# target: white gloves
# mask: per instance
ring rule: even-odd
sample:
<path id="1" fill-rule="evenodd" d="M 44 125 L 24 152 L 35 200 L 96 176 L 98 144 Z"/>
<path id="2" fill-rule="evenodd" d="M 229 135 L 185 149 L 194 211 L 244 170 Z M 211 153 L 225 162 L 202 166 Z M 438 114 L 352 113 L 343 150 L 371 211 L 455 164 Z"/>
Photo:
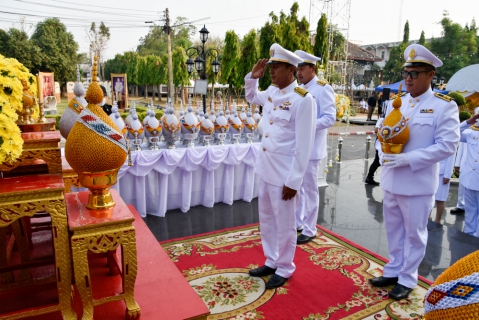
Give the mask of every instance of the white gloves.
<path id="1" fill-rule="evenodd" d="M 408 160 L 407 154 L 403 153 L 397 154 L 388 154 L 384 153 L 382 156 L 381 160 L 383 163 L 383 167 L 388 168 L 395 168 L 399 167 L 408 166 L 409 164 L 409 158 Z"/>

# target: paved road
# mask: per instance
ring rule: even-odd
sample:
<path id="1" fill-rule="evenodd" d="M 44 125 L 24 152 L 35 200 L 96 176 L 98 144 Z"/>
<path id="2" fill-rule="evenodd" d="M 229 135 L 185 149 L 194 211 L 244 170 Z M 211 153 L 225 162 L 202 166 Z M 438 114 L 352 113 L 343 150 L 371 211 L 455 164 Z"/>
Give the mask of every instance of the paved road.
<path id="1" fill-rule="evenodd" d="M 333 160 L 338 146 L 338 138 L 343 138 L 342 145 L 341 160 L 364 159 L 365 155 L 366 147 L 366 139 L 369 135 L 361 135 L 339 136 L 333 136 L 329 135 L 328 138 L 328 147 L 332 147 L 331 148 Z M 376 137 L 375 135 L 370 135 L 371 139 L 369 154 L 369 158 L 374 158 L 375 153 L 374 144 Z M 328 160 L 331 154 L 331 153 L 328 153 Z"/>

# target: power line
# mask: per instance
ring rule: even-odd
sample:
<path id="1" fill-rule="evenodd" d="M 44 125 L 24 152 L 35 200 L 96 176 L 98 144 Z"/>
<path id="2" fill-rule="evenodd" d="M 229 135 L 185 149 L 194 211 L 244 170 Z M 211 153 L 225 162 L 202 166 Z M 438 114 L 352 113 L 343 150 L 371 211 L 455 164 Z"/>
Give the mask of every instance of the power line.
<path id="1" fill-rule="evenodd" d="M 3 6 L 3 8 L 7 8 L 12 9 L 26 11 L 32 11 L 38 13 L 44 13 L 48 14 L 48 16 L 40 15 L 29 14 L 30 16 L 34 16 L 46 18 L 50 18 L 52 17 L 50 12 L 47 12 L 35 10 L 22 9 L 13 7 Z M 70 17 L 67 16 L 63 17 L 54 17 L 56 18 L 64 20 L 88 21 L 96 20 L 95 19 L 91 18 L 90 19 L 86 18 L 82 18 Z M 0 11 L 0 13 L 10 14 L 17 15 L 22 15 L 20 16 L 26 15 L 28 15 L 23 12 L 16 12 Z M 106 22 L 125 22 L 125 19 L 117 20 L 105 20 L 101 19 L 101 21 Z M 141 23 L 144 21 L 126 20 L 126 22 L 136 22 Z"/>
<path id="2" fill-rule="evenodd" d="M 14 0 L 14 1 L 31 4 L 42 6 L 46 6 L 50 8 L 57 8 L 67 10 L 71 10 L 85 12 L 102 14 L 109 15 L 123 16 L 140 18 L 145 16 L 146 15 L 139 16 L 133 15 L 126 13 L 116 13 L 101 11 L 97 11 L 85 9 L 67 7 L 63 6 L 58 6 L 49 4 L 33 2 L 24 0 Z M 151 16 L 157 16 L 155 15 L 148 15 Z"/>
<path id="3" fill-rule="evenodd" d="M 52 1 L 57 2 L 76 5 L 80 6 L 93 7 L 94 7 L 119 10 L 133 11 L 142 12 L 146 12 L 151 13 L 151 10 L 141 10 L 125 8 L 113 8 L 109 6 L 107 7 L 103 6 L 99 6 L 91 5 L 80 4 L 76 2 L 72 2 L 56 0 L 52 0 Z"/>

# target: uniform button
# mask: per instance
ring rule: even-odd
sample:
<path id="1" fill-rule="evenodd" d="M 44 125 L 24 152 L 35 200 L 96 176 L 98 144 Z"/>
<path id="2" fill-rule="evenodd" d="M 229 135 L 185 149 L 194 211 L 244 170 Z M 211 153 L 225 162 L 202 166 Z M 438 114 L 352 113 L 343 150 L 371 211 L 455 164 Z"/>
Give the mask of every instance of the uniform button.
<path id="1" fill-rule="evenodd" d="M 274 107 L 273 110 L 276 110 L 276 107 Z"/>
<path id="2" fill-rule="evenodd" d="M 263 151 L 266 151 L 266 149 L 267 148 L 263 147 Z"/>
<path id="3" fill-rule="evenodd" d="M 265 138 L 268 138 L 268 134 L 267 135 L 266 133 Z"/>
<path id="4" fill-rule="evenodd" d="M 270 125 L 274 124 L 273 123 L 273 121 L 270 121 Z"/>
<path id="5" fill-rule="evenodd" d="M 411 104 L 411 108 L 413 108 L 415 105 L 416 104 Z"/>

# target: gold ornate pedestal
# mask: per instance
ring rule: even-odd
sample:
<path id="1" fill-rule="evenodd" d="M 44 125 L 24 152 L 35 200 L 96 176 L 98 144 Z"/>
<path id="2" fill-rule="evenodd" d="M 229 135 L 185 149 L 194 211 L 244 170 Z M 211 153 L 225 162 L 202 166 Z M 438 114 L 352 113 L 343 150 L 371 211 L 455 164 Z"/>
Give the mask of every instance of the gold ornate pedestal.
<path id="1" fill-rule="evenodd" d="M 61 174 L 48 174 L 46 175 L 32 175 L 0 179 L 0 229 L 4 229 L 9 225 L 13 224 L 23 217 L 32 217 L 35 213 L 45 211 L 51 216 L 52 224 L 52 234 L 54 250 L 56 273 L 56 278 L 59 300 L 59 304 L 52 306 L 35 308 L 29 310 L 16 312 L 12 315 L 0 315 L 0 319 L 16 319 L 48 313 L 60 310 L 64 319 L 76 319 L 76 316 L 71 307 L 71 265 L 70 250 L 67 225 L 67 219 L 64 199 L 63 194 L 63 180 Z M 8 285 L 1 285 L 0 289 L 8 289 Z"/>
<path id="2" fill-rule="evenodd" d="M 46 131 L 44 132 L 38 132 L 22 133 L 21 135 L 24 142 L 22 155 L 20 157 L 14 164 L 0 163 L 0 171 L 10 171 L 18 167 L 23 166 L 31 165 L 39 159 L 43 160 L 48 166 L 48 173 L 62 173 L 61 151 L 59 145 L 61 136 L 59 131 Z"/>
<path id="3" fill-rule="evenodd" d="M 71 188 L 74 187 L 81 187 L 81 185 L 78 178 L 78 174 L 74 171 L 65 158 L 66 157 L 61 157 L 62 165 L 62 174 L 65 187 L 65 193 L 71 193 Z"/>
<path id="4" fill-rule="evenodd" d="M 111 301 L 124 300 L 126 304 L 126 317 L 130 319 L 138 319 L 140 315 L 140 309 L 134 298 L 134 287 L 137 274 L 137 258 L 135 229 L 132 224 L 134 217 L 116 190 L 112 189 L 111 193 L 116 204 L 113 208 L 102 210 L 92 210 L 86 208 L 90 191 L 65 194 L 68 216 L 68 222 L 69 228 L 73 235 L 71 239 L 75 279 L 83 304 L 83 320 L 93 319 L 93 307 Z M 93 299 L 87 255 L 89 251 L 96 253 L 104 253 L 117 249 L 121 244 L 122 250 L 122 267 L 123 293 L 114 292 L 109 296 L 97 300 Z"/>

